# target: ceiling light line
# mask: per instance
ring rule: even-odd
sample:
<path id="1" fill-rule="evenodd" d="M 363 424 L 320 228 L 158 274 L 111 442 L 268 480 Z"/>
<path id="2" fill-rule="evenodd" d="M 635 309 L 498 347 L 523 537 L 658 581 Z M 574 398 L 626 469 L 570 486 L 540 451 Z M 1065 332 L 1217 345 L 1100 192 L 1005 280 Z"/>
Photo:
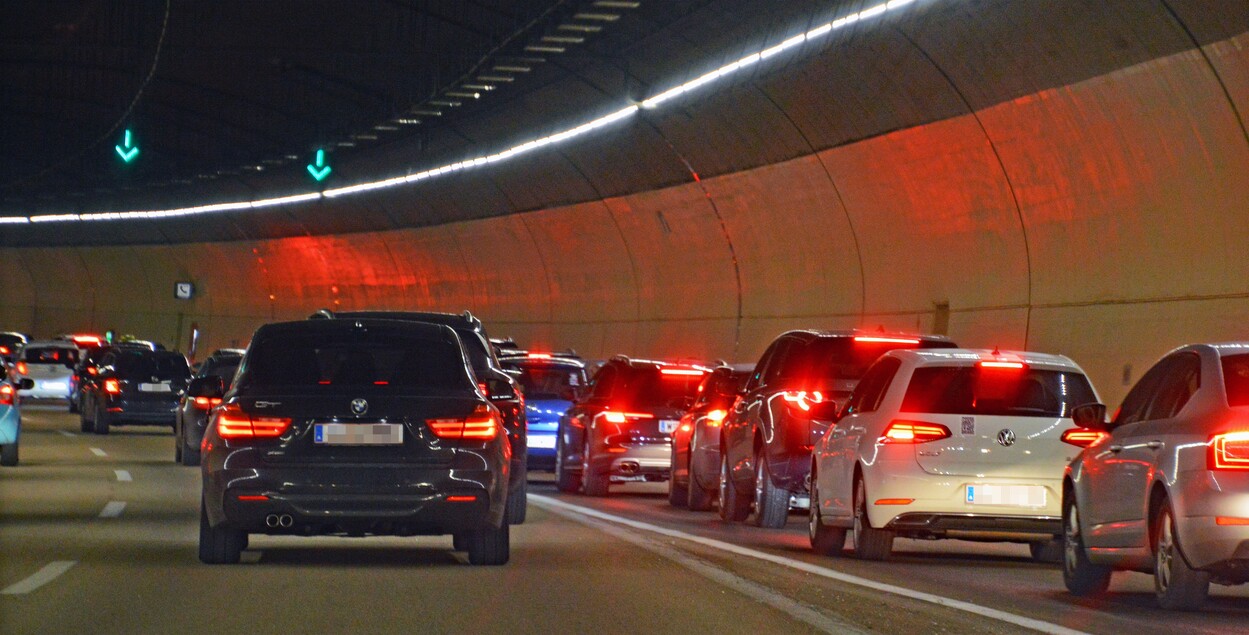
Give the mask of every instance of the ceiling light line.
<path id="1" fill-rule="evenodd" d="M 23 217 L 0 217 L 0 224 L 13 225 L 21 224 L 166 218 L 263 208 L 309 202 L 324 198 L 329 199 L 410 184 L 454 172 L 507 160 L 519 155 L 583 135 L 633 116 L 641 110 L 654 108 L 667 101 L 797 46 L 849 25 L 913 4 L 917 0 L 889 0 L 876 5 L 842 17 L 786 39 L 780 43 L 742 58 L 647 99 L 567 130 L 529 141 L 496 153 L 465 160 L 407 175 L 316 192 L 249 201 L 221 203 L 163 210 L 34 215 Z"/>

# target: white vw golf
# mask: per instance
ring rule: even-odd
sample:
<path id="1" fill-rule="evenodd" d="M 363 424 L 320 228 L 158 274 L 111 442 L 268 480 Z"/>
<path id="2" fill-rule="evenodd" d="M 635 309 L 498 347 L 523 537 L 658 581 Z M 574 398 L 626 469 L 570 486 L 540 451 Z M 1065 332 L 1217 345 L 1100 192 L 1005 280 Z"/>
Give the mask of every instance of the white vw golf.
<path id="1" fill-rule="evenodd" d="M 878 560 L 888 558 L 895 537 L 1027 542 L 1035 559 L 1058 562 L 1061 556 L 1061 484 L 1065 467 L 1080 450 L 1100 434 L 1074 427 L 1070 414 L 1076 406 L 1097 401 L 1097 396 L 1082 370 L 1067 357 L 1038 353 L 956 349 L 891 351 L 878 359 L 863 377 L 841 413 L 817 413 L 837 420 L 813 449 L 809 533 L 813 549 L 827 555 L 840 554 L 848 531 L 854 536 L 854 553 L 860 558 Z"/>

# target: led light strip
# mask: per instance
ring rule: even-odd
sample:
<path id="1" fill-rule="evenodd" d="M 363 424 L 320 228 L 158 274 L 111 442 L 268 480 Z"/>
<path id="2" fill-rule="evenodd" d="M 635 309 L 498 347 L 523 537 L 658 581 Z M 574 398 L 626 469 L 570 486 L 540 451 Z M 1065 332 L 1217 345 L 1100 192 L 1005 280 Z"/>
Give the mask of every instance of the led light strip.
<path id="1" fill-rule="evenodd" d="M 667 101 L 737 72 L 763 60 L 852 24 L 890 12 L 911 4 L 917 0 L 889 0 L 858 12 L 850 14 L 786 39 L 778 44 L 747 56 L 645 100 L 638 105 L 631 105 L 613 113 L 567 130 L 518 145 L 497 153 L 466 160 L 408 175 L 305 194 L 246 201 L 212 204 L 172 209 L 118 212 L 96 212 L 77 214 L 56 214 L 10 217 L 0 217 L 0 225 L 20 224 L 162 219 L 296 204 L 327 198 L 334 198 L 400 186 L 471 168 L 507 160 L 519 155 L 580 136 L 634 115 L 641 109 L 652 109 Z"/>

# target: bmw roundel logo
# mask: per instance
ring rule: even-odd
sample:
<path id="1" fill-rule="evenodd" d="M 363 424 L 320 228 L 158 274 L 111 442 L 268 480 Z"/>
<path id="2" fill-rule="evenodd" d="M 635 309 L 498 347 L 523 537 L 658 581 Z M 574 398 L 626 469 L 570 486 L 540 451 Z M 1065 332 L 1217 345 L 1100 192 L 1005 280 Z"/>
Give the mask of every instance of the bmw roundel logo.
<path id="1" fill-rule="evenodd" d="M 997 433 L 996 439 L 999 444 L 1003 446 L 1008 447 L 1014 444 L 1016 440 L 1016 435 L 1011 429 L 1003 429 Z"/>
<path id="2" fill-rule="evenodd" d="M 368 408 L 368 402 L 362 398 L 358 398 L 351 401 L 350 407 L 353 414 L 358 415 L 362 415 L 366 413 Z"/>

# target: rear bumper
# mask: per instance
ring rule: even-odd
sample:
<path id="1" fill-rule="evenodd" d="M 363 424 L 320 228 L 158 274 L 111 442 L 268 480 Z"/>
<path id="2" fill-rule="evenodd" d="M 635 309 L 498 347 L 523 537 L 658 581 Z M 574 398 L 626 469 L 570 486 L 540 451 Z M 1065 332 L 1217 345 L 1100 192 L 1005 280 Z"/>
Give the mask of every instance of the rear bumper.
<path id="1" fill-rule="evenodd" d="M 58 378 L 54 379 L 33 379 L 34 385 L 31 389 L 23 390 L 19 390 L 18 393 L 21 397 L 35 399 L 68 399 L 70 394 L 69 387 L 69 382 L 67 378 Z"/>
<path id="2" fill-rule="evenodd" d="M 116 421 L 121 422 L 163 425 L 173 425 L 176 419 L 177 401 L 136 401 L 125 399 L 111 399 L 101 404 L 107 416 Z"/>
<path id="3" fill-rule="evenodd" d="M 863 469 L 868 500 L 868 515 L 873 527 L 915 528 L 916 532 L 932 534 L 940 532 L 961 531 L 1051 534 L 1061 534 L 1061 479 L 1023 478 L 989 474 L 982 478 L 925 474 L 910 456 L 898 461 L 879 457 L 872 469 Z M 982 486 L 986 484 L 1036 486 L 1044 488 L 1044 504 L 1031 506 L 977 504 L 968 502 L 967 485 Z M 875 504 L 883 499 L 894 502 L 911 501 L 903 504 Z"/>
<path id="4" fill-rule="evenodd" d="M 1017 534 L 1058 535 L 1062 532 L 1061 517 L 1045 516 L 1023 516 L 968 513 L 962 514 L 912 512 L 902 514 L 894 518 L 886 528 L 910 535 L 945 537 L 975 537 L 1008 539 Z"/>
<path id="5" fill-rule="evenodd" d="M 591 466 L 597 473 L 606 474 L 616 482 L 637 481 L 665 481 L 670 477 L 671 467 L 671 447 L 668 443 L 640 444 L 611 447 L 619 452 L 611 452 L 601 448 L 592 456 Z"/>

